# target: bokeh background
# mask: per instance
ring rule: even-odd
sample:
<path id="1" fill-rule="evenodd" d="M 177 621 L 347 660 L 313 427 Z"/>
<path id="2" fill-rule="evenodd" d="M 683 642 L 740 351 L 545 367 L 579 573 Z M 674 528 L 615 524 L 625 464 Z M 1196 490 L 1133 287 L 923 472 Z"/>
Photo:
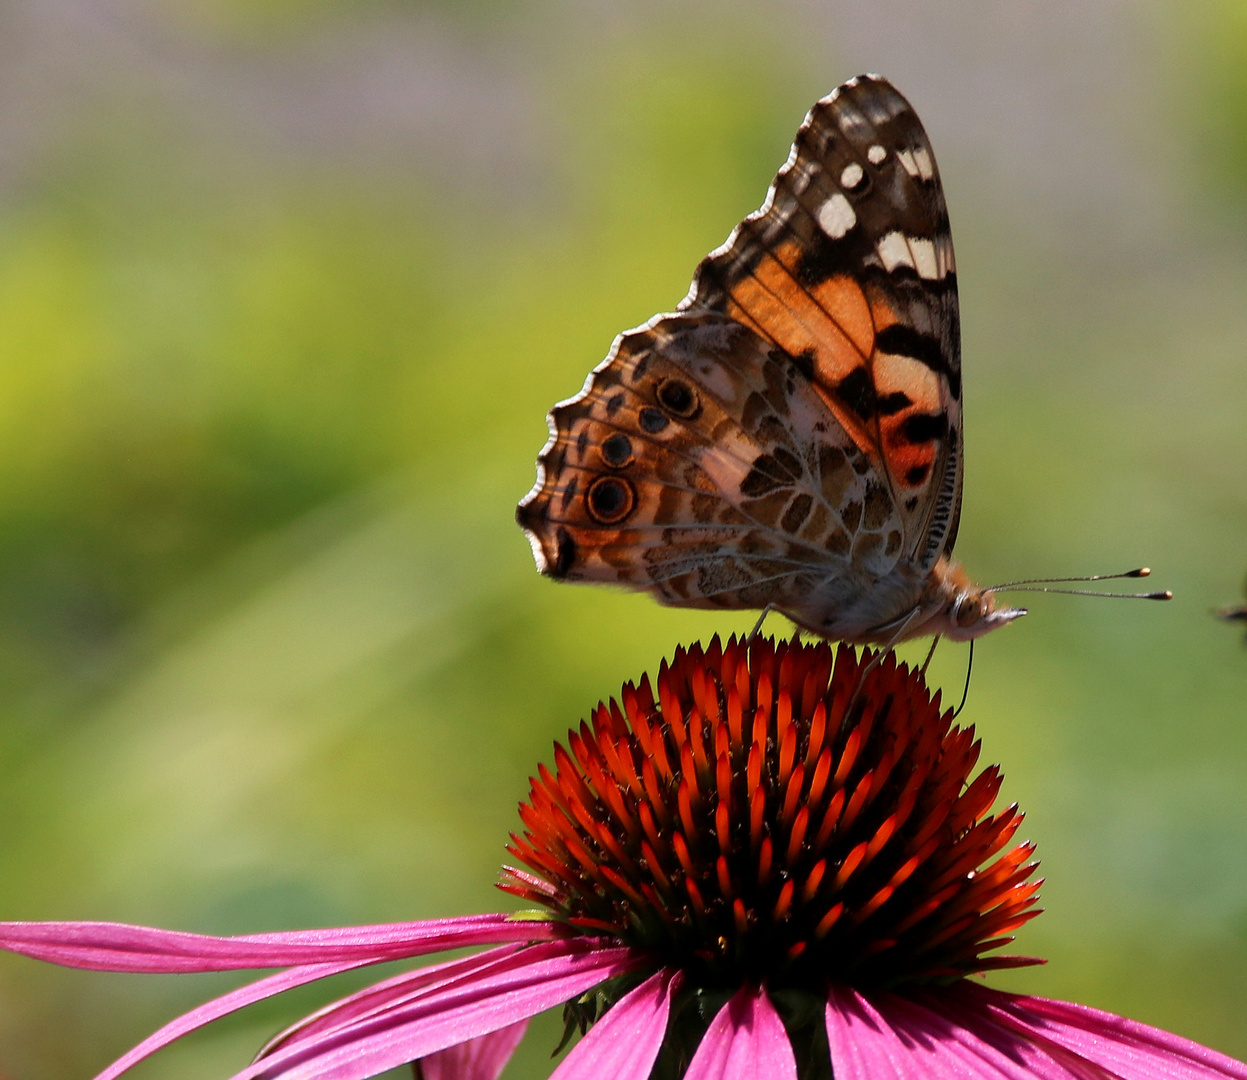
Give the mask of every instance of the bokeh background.
<path id="1" fill-rule="evenodd" d="M 503 3 L 378 0 L 5 0 L 0 5 L 0 917 L 117 919 L 221 933 L 418 918 L 507 906 L 491 886 L 533 766 L 592 704 L 688 639 L 748 628 L 753 619 L 664 611 L 646 598 L 541 581 L 511 511 L 531 483 L 548 405 L 575 392 L 617 332 L 677 303 L 698 260 L 759 202 L 809 104 L 853 73 L 887 73 L 924 117 L 942 166 L 956 239 L 965 336 L 967 484 L 959 553 L 980 581 L 1153 565 L 1170 606 L 1038 596 L 1026 621 L 980 643 L 966 714 L 1007 774 L 1004 799 L 1022 801 L 1044 865 L 1046 915 L 1023 931 L 1019 946 L 1052 962 L 995 983 L 1114 1009 L 1247 1057 L 1247 649 L 1210 611 L 1237 598 L 1247 559 L 1247 13 L 1243 0 L 954 0 Z M 6 1080 L 82 1080 L 165 1020 L 241 977 L 129 977 L 70 972 L 0 957 L 0 1072 Z M 196 1080 L 229 1076 L 275 1030 L 329 997 L 317 986 L 218 1025 L 133 1074 Z M 540 1022 L 508 1076 L 545 1076 L 558 1022 Z M 943 646 L 932 672 L 959 696 L 966 652 Z"/>

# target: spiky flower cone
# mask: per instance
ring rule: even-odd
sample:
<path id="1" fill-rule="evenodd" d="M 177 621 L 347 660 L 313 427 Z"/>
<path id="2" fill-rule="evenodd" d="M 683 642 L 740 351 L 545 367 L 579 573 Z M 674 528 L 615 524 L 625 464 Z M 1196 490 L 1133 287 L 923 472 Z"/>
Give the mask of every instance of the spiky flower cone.
<path id="1" fill-rule="evenodd" d="M 1023 817 L 1015 806 L 990 814 L 1002 778 L 994 765 L 970 780 L 981 749 L 972 728 L 956 728 L 915 672 L 885 656 L 816 644 L 716 639 L 680 652 L 659 670 L 656 694 L 647 677 L 595 711 L 554 753 L 555 772 L 541 767 L 520 814 L 527 831 L 507 849 L 533 873 L 510 869 L 500 886 L 577 926 L 653 952 L 684 973 L 688 986 L 717 998 L 749 983 L 825 997 L 831 983 L 883 989 L 950 979 L 989 969 L 1037 962 L 1028 958 L 984 955 L 1012 940 L 1010 933 L 1037 913 L 1030 843 L 1006 849 Z"/>

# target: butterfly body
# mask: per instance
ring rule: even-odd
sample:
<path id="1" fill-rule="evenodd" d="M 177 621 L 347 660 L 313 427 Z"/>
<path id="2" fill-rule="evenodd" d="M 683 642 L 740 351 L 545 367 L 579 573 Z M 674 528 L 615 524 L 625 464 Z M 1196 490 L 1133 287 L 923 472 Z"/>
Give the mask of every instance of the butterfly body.
<path id="1" fill-rule="evenodd" d="M 991 592 L 976 588 L 950 558 L 958 522 L 962 483 L 961 384 L 955 267 L 942 192 L 926 135 L 909 105 L 885 80 L 865 75 L 844 85 L 812 109 L 763 206 L 703 261 L 680 308 L 621 335 L 578 395 L 554 407 L 535 487 L 517 508 L 540 570 L 555 578 L 623 584 L 676 606 L 734 609 L 774 607 L 816 634 L 850 641 L 888 643 L 931 633 L 972 638 L 1012 619 L 1020 609 L 996 610 Z"/>

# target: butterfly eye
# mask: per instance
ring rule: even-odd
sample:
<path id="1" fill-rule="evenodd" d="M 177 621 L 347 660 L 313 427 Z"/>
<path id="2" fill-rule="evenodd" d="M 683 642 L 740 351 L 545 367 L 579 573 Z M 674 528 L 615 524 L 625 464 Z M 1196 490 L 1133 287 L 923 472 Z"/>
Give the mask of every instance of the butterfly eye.
<path id="1" fill-rule="evenodd" d="M 634 459 L 632 443 L 627 436 L 621 433 L 616 433 L 605 440 L 601 447 L 601 456 L 605 464 L 613 468 L 623 468 L 632 463 Z"/>
<path id="2" fill-rule="evenodd" d="M 979 621 L 983 613 L 983 606 L 980 596 L 964 596 L 957 601 L 953 611 L 953 619 L 960 628 L 969 628 Z"/>
<path id="3" fill-rule="evenodd" d="M 656 395 L 659 402 L 667 411 L 678 417 L 691 418 L 698 412 L 700 404 L 696 391 L 680 379 L 666 378 L 659 384 Z"/>
<path id="4" fill-rule="evenodd" d="M 626 518 L 631 512 L 635 503 L 635 496 L 630 485 L 620 477 L 599 477 L 586 492 L 586 504 L 590 514 L 597 522 L 604 524 L 615 524 Z"/>

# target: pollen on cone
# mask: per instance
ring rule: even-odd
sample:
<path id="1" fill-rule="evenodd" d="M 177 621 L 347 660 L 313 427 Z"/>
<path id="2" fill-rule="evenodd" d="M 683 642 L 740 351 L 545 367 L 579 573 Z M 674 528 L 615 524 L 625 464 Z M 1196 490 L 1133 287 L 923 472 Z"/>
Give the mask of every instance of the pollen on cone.
<path id="1" fill-rule="evenodd" d="M 520 813 L 526 832 L 513 836 L 508 851 L 532 871 L 505 874 L 500 887 L 593 933 L 609 929 L 627 944 L 658 951 L 666 961 L 714 985 L 751 979 L 815 989 L 837 979 L 859 987 L 924 982 L 1037 960 L 985 955 L 1012 940 L 1007 935 L 1038 912 L 1030 844 L 1008 848 L 1022 817 L 1015 807 L 991 814 L 1002 778 L 994 766 L 971 778 L 981 749 L 972 728 L 957 728 L 917 673 L 886 654 L 756 638 L 682 649 L 659 669 L 655 687 L 646 676 L 597 710 L 555 753 L 555 770 L 540 769 Z"/>

